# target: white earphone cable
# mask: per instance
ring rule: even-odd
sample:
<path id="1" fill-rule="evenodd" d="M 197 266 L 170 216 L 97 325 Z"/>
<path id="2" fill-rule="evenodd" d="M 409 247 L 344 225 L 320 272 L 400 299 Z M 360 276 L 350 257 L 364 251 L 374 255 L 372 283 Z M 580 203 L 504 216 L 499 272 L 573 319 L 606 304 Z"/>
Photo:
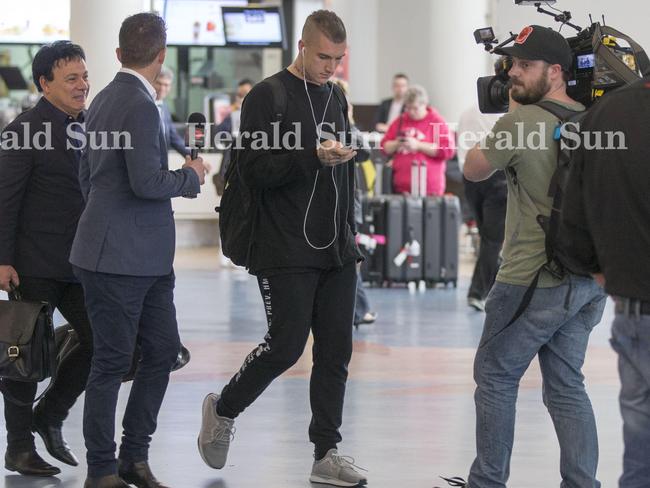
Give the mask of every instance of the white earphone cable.
<path id="1" fill-rule="evenodd" d="M 315 193 L 319 176 L 321 169 L 317 170 L 312 190 L 306 211 L 303 223 L 303 234 L 308 245 L 315 250 L 323 250 L 328 248 L 334 244 L 338 236 L 338 211 L 339 195 L 335 177 L 335 169 L 331 167 L 331 177 L 335 192 L 335 206 L 333 218 L 334 228 L 334 236 L 330 242 L 324 246 L 315 246 L 310 240 L 307 233 L 307 225 L 308 217 Z M 305 90 L 308 100 L 316 130 L 318 143 L 320 143 L 322 128 L 333 91 L 333 83 L 331 87 L 324 110 L 322 120 L 320 125 L 318 125 L 312 101 L 308 91 L 306 76 L 306 72 L 304 60 L 304 47 L 302 52 L 303 60 L 303 80 Z"/>

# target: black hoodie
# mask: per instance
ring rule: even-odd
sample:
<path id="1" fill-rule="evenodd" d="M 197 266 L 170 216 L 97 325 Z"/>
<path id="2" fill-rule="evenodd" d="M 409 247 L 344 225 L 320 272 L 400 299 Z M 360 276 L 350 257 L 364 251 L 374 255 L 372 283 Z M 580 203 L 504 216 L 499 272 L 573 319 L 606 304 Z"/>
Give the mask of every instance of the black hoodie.
<path id="1" fill-rule="evenodd" d="M 332 168 L 323 166 L 316 154 L 317 136 L 315 120 L 325 122 L 321 139 L 328 133 L 349 141 L 349 129 L 346 125 L 345 110 L 335 93 L 330 94 L 331 83 L 321 86 L 307 83 L 313 109 L 305 91 L 304 82 L 285 69 L 274 76 L 282 82 L 286 90 L 287 102 L 279 127 L 280 142 L 288 131 L 300 133 L 299 141 L 292 136 L 289 141 L 293 146 L 300 145 L 298 149 L 275 148 L 271 150 L 259 146 L 262 132 L 273 145 L 273 123 L 277 121 L 271 85 L 264 81 L 255 86 L 243 101 L 241 120 L 242 150 L 239 161 L 245 183 L 257 193 L 258 212 L 253 239 L 250 264 L 250 273 L 266 275 L 281 270 L 301 268 L 331 269 L 359 260 L 361 256 L 354 239 L 354 160 Z"/>

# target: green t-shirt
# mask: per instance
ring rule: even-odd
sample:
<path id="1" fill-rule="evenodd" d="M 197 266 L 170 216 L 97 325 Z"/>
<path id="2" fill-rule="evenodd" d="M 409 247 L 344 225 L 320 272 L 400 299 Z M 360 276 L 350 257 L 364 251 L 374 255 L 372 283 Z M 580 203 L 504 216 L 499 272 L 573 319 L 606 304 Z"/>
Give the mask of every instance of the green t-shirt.
<path id="1" fill-rule="evenodd" d="M 538 214 L 549 216 L 553 199 L 547 195 L 551 178 L 556 168 L 558 153 L 558 142 L 553 138 L 559 120 L 549 112 L 536 105 L 522 105 L 498 120 L 489 135 L 481 143 L 482 152 L 494 169 L 506 170 L 508 191 L 507 213 L 505 227 L 505 239 L 503 249 L 503 260 L 496 279 L 502 283 L 529 286 L 541 265 L 546 264 L 545 233 L 537 221 Z M 560 282 L 549 273 L 542 272 L 538 287 L 557 286 Z M 584 106 L 578 103 L 568 104 L 552 101 L 575 112 L 585 110 Z"/>

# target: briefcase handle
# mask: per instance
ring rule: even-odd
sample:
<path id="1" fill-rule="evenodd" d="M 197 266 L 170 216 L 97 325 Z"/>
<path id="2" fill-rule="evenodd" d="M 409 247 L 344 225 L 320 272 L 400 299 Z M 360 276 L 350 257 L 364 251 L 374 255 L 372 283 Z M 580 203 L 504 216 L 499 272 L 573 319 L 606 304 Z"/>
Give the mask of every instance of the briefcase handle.
<path id="1" fill-rule="evenodd" d="M 22 296 L 20 292 L 18 287 L 17 287 L 10 281 L 9 285 L 10 287 L 10 291 L 8 295 L 10 299 L 12 299 L 20 301 L 22 300 Z"/>

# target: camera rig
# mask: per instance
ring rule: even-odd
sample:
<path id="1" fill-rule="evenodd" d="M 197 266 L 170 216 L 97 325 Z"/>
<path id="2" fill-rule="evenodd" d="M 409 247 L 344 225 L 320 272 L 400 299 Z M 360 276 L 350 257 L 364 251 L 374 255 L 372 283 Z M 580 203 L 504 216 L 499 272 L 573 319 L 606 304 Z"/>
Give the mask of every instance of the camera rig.
<path id="1" fill-rule="evenodd" d="M 541 5 L 551 6 L 555 1 L 541 1 L 515 0 L 515 4 L 535 6 L 538 12 L 552 17 L 563 26 L 571 27 L 577 31 L 577 35 L 567 38 L 573 57 L 573 64 L 567 84 L 567 92 L 570 97 L 588 107 L 606 93 L 619 87 L 633 82 L 650 73 L 650 60 L 641 46 L 627 35 L 607 25 L 602 17 L 602 23 L 593 21 L 590 15 L 590 26 L 584 29 L 571 22 L 572 16 L 570 12 L 552 8 L 556 11 L 545 10 Z M 502 113 L 508 110 L 509 70 L 512 61 L 500 60 L 495 66 L 495 76 L 480 77 L 477 81 L 479 107 L 482 113 Z M 513 42 L 518 35 L 510 32 L 510 37 L 501 43 L 497 40 L 491 27 L 484 27 L 473 32 L 477 44 L 483 44 L 486 50 L 491 53 Z M 499 63 L 504 68 L 499 70 Z"/>

